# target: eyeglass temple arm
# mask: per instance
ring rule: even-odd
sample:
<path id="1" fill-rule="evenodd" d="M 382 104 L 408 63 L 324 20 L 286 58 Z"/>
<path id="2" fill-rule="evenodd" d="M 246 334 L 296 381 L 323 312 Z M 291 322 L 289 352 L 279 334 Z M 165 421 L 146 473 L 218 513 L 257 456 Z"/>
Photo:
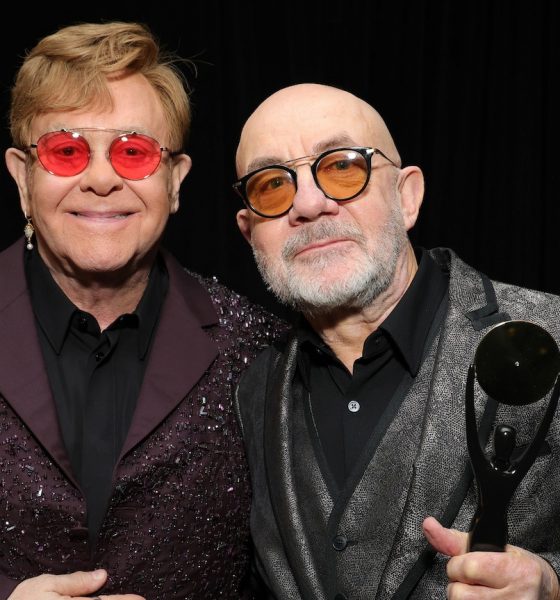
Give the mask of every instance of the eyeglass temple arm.
<path id="1" fill-rule="evenodd" d="M 385 153 L 380 150 L 376 148 L 373 149 L 373 154 L 377 153 L 384 157 L 387 160 L 395 167 L 400 169 L 401 167 L 394 161 L 385 154 Z"/>

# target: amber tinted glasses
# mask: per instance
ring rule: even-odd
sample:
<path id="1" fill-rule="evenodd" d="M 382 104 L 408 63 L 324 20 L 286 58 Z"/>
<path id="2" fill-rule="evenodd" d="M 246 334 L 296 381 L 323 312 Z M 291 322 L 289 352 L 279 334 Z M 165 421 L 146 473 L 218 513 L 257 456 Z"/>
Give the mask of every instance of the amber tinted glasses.
<path id="1" fill-rule="evenodd" d="M 235 191 L 240 195 L 247 207 L 262 217 L 275 218 L 284 215 L 291 209 L 297 189 L 297 171 L 288 165 L 309 163 L 316 186 L 324 193 L 326 197 L 339 202 L 350 200 L 358 196 L 367 186 L 371 176 L 372 158 L 375 154 L 381 155 L 393 165 L 399 167 L 379 149 L 364 147 L 350 147 L 333 149 L 314 155 L 291 160 L 281 164 L 266 166 L 248 173 L 233 184 Z"/>

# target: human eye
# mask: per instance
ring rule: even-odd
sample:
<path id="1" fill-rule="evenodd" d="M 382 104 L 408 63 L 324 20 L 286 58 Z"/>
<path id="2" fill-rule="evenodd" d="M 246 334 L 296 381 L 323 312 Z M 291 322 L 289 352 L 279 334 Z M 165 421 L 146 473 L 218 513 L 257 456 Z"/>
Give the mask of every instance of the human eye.
<path id="1" fill-rule="evenodd" d="M 83 140 L 69 138 L 49 144 L 48 150 L 52 156 L 60 160 L 71 159 L 88 151 L 86 150 Z"/>
<path id="2" fill-rule="evenodd" d="M 138 159 L 142 159 L 152 154 L 153 150 L 145 145 L 135 140 L 131 139 L 127 141 L 122 141 L 114 146 L 112 154 L 116 156 L 119 155 L 123 158 Z"/>
<path id="3" fill-rule="evenodd" d="M 355 161 L 354 156 L 355 154 L 348 151 L 335 151 L 328 154 L 322 158 L 318 166 L 322 171 L 346 171 L 352 168 Z"/>
<path id="4" fill-rule="evenodd" d="M 261 192 L 272 191 L 270 192 L 277 190 L 287 184 L 285 175 L 270 175 L 269 177 L 263 178 L 263 181 L 261 183 Z"/>
<path id="5" fill-rule="evenodd" d="M 135 164 L 147 162 L 151 163 L 156 155 L 159 156 L 160 152 L 159 144 L 151 138 L 138 134 L 133 135 L 131 134 L 119 137 L 112 143 L 110 151 L 111 159 L 119 164 Z"/>
<path id="6" fill-rule="evenodd" d="M 367 169 L 365 161 L 361 154 L 353 150 L 341 150 L 330 153 L 323 157 L 317 166 L 317 170 L 325 175 L 341 177 L 351 176 L 355 173 L 362 172 Z"/>
<path id="7" fill-rule="evenodd" d="M 264 212 L 276 212 L 279 205 L 283 205 L 290 198 L 295 186 L 294 182 L 290 173 L 284 169 L 274 168 L 269 168 L 256 173 L 247 181 L 247 194 L 253 206 Z"/>
<path id="8" fill-rule="evenodd" d="M 252 192 L 260 195 L 273 193 L 287 184 L 291 179 L 288 172 L 280 169 L 265 169 L 256 173 L 251 177 L 249 178 L 247 186 Z"/>

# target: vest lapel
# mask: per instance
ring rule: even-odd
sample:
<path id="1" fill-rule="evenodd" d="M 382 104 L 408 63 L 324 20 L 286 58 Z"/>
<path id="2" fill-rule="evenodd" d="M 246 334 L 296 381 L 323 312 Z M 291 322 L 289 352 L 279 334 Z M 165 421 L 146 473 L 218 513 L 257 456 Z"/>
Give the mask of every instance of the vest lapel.
<path id="1" fill-rule="evenodd" d="M 265 415 L 264 447 L 270 495 L 277 523 L 281 524 L 280 531 L 292 572 L 300 590 L 301 597 L 307 600 L 321 600 L 325 599 L 318 557 L 314 551 L 308 532 L 308 527 L 300 508 L 305 501 L 302 497 L 302 491 L 296 483 L 294 468 L 295 463 L 301 464 L 301 455 L 295 453 L 294 438 L 294 405 L 298 404 L 299 422 L 303 423 L 303 415 L 301 394 L 293 393 L 292 385 L 296 365 L 297 345 L 296 337 L 292 336 L 286 346 L 286 350 L 272 367 L 266 396 Z M 324 484 L 319 484 L 319 496 L 324 497 Z M 320 478 L 318 467 L 310 467 L 310 478 L 312 470 Z"/>

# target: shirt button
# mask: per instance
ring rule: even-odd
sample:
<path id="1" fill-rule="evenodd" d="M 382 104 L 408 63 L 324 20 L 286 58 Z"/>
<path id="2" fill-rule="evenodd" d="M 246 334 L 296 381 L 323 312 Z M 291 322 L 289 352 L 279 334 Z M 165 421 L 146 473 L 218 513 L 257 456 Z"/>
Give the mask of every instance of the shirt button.
<path id="1" fill-rule="evenodd" d="M 346 537 L 342 535 L 338 535 L 333 538 L 332 543 L 334 549 L 338 551 L 340 551 L 344 550 L 347 546 L 348 542 Z"/>
<path id="2" fill-rule="evenodd" d="M 87 318 L 83 315 L 78 318 L 77 325 L 79 330 L 82 331 L 86 331 L 88 323 Z"/>
<path id="3" fill-rule="evenodd" d="M 359 411 L 360 409 L 360 405 L 357 401 L 353 400 L 348 403 L 348 410 L 353 413 L 355 413 Z"/>
<path id="4" fill-rule="evenodd" d="M 98 363 L 100 361 L 104 358 L 105 354 L 104 353 L 100 351 L 95 354 L 95 359 Z"/>

